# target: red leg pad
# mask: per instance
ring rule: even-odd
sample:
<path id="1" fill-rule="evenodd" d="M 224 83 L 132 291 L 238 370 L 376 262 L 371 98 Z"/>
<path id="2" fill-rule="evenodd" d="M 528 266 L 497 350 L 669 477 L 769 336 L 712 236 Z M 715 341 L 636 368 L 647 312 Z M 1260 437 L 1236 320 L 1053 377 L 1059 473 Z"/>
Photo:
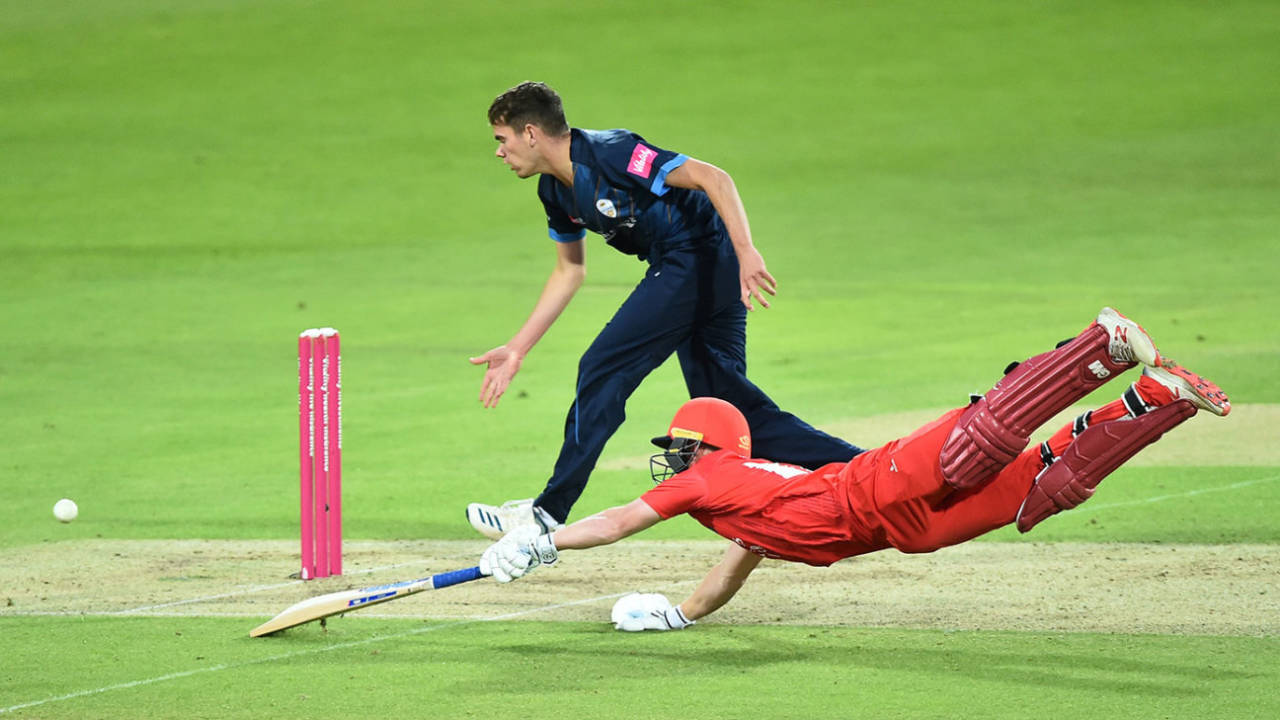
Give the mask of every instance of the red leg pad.
<path id="1" fill-rule="evenodd" d="M 1024 533 L 1048 517 L 1081 504 L 1092 496 L 1097 486 L 1104 478 L 1146 446 L 1156 441 L 1166 432 L 1195 414 L 1197 409 L 1188 400 L 1179 400 L 1133 419 L 1109 421 L 1089 428 L 1075 438 L 1060 458 L 1039 475 L 1019 510 L 1016 519 L 1017 529 Z"/>
<path id="2" fill-rule="evenodd" d="M 1036 356 L 1018 365 L 963 414 L 940 452 L 940 465 L 944 480 L 957 490 L 976 487 L 990 480 L 1026 447 L 1031 433 L 1055 415 L 1134 364 L 1114 361 L 1108 351 L 1109 338 L 1105 329 L 1095 323 L 1068 343 L 1053 351 Z"/>

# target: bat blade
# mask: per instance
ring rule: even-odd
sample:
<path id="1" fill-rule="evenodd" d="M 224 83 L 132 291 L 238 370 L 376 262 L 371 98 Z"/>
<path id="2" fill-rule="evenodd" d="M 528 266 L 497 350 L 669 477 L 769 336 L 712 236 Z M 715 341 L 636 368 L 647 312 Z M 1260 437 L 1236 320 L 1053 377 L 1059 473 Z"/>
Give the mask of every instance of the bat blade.
<path id="1" fill-rule="evenodd" d="M 250 637 L 261 637 L 313 621 L 405 597 L 425 590 L 439 589 L 484 577 L 477 566 L 412 580 L 357 589 L 334 592 L 304 600 L 286 609 L 267 622 L 250 631 Z"/>

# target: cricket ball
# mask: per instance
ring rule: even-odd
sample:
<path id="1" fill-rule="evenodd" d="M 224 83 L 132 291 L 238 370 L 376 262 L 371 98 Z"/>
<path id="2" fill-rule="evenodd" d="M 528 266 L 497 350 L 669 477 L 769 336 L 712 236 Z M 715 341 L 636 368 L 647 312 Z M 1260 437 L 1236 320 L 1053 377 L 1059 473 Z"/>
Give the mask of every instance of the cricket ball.
<path id="1" fill-rule="evenodd" d="M 64 498 L 56 502 L 53 508 L 53 513 L 56 519 L 64 523 L 68 523 L 74 520 L 78 514 L 78 506 L 72 499 Z"/>

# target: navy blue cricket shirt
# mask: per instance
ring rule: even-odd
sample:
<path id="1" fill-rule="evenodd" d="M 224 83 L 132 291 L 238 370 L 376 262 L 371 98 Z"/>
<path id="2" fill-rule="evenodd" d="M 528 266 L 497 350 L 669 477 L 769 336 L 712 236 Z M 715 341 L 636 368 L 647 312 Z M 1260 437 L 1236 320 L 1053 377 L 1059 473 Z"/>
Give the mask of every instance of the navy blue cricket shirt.
<path id="1" fill-rule="evenodd" d="M 550 237 L 558 242 L 570 242 L 583 239 L 586 229 L 601 234 L 610 245 L 625 253 L 647 259 L 653 246 L 672 246 L 723 232 L 723 224 L 705 192 L 666 186 L 665 177 L 689 159 L 686 155 L 655 147 L 636 134 L 625 129 L 589 130 L 574 128 L 571 132 L 570 158 L 573 164 L 574 186 L 568 189 L 551 174 L 540 175 L 537 194 L 545 207 Z"/>

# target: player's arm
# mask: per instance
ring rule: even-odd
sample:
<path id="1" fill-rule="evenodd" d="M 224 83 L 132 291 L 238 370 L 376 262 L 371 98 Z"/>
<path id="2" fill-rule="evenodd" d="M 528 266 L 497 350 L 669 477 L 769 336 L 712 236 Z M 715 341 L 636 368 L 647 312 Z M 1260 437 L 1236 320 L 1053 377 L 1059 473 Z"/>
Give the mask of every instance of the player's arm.
<path id="1" fill-rule="evenodd" d="M 753 297 L 765 308 L 770 307 L 763 293 L 776 295 L 776 281 L 766 268 L 763 258 L 753 244 L 748 219 L 735 183 L 729 174 L 716 166 L 691 158 L 667 174 L 664 182 L 669 186 L 703 191 L 717 211 L 725 225 L 740 264 L 741 302 L 750 310 L 754 309 L 751 301 Z"/>
<path id="2" fill-rule="evenodd" d="M 661 521 L 662 517 L 641 499 L 636 499 L 626 505 L 614 507 L 575 522 L 553 533 L 552 540 L 557 549 L 582 549 L 610 544 L 646 529 Z"/>
<path id="3" fill-rule="evenodd" d="M 706 616 L 726 604 L 744 584 L 747 578 L 763 558 L 735 544 L 731 544 L 720 562 L 706 576 L 689 598 L 679 604 L 679 609 L 688 620 L 692 621 Z"/>
<path id="4" fill-rule="evenodd" d="M 517 372 L 524 358 L 560 315 L 581 286 L 585 277 L 585 239 L 562 242 L 556 242 L 556 263 L 531 314 L 519 330 L 508 342 L 477 357 L 470 358 L 471 363 L 488 367 L 483 379 L 479 398 L 485 408 L 495 407 Z"/>
<path id="5" fill-rule="evenodd" d="M 648 630 L 664 631 L 684 629 L 727 603 L 742 586 L 749 575 L 762 559 L 733 543 L 721 562 L 711 570 L 691 596 L 678 605 L 672 606 L 665 595 L 634 593 L 621 597 L 615 605 L 611 614 L 616 629 L 632 632 Z"/>
<path id="6" fill-rule="evenodd" d="M 531 525 L 517 527 L 484 551 L 479 564 L 482 574 L 491 575 L 499 582 L 506 583 L 523 576 L 540 565 L 549 565 L 558 561 L 559 551 L 567 549 L 584 549 L 608 544 L 641 531 L 661 521 L 661 516 L 642 500 L 638 499 L 626 505 L 615 507 L 571 524 L 550 534 L 540 534 L 540 529 Z"/>

